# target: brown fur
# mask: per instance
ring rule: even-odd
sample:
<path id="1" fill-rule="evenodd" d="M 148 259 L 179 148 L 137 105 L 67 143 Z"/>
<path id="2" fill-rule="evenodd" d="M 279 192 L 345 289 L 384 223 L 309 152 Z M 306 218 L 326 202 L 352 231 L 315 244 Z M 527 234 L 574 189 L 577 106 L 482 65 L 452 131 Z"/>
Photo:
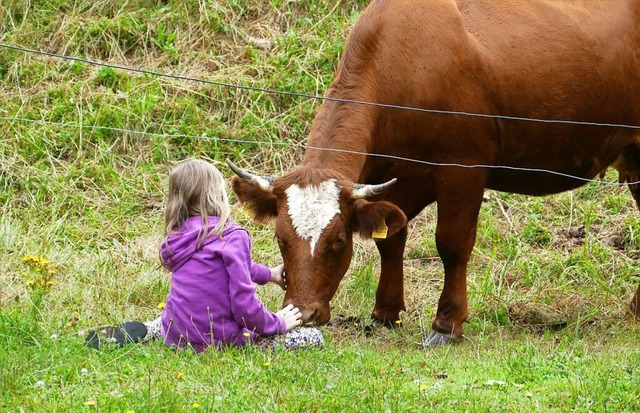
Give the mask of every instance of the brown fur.
<path id="1" fill-rule="evenodd" d="M 232 180 L 232 188 L 244 208 L 251 213 L 257 222 L 263 223 L 271 219 L 277 215 L 276 202 L 276 197 L 272 194 L 267 194 L 238 177 L 234 177 Z"/>
<path id="2" fill-rule="evenodd" d="M 427 204 L 438 202 L 436 244 L 444 265 L 445 281 L 432 329 L 461 338 L 467 313 L 466 270 L 475 239 L 477 219 L 484 188 L 534 195 L 546 195 L 576 188 L 585 182 L 547 173 L 498 169 L 439 167 L 363 155 L 318 150 L 313 147 L 385 154 L 439 163 L 495 165 L 546 169 L 590 179 L 616 161 L 623 181 L 639 180 L 638 130 L 606 127 L 520 121 L 428 113 L 326 101 L 315 118 L 302 166 L 275 183 L 277 203 L 276 231 L 284 240 L 281 249 L 290 279 L 286 300 L 301 307 L 306 320 L 325 322 L 329 319 L 329 302 L 349 265 L 352 232 L 359 231 L 367 236 L 385 208 L 348 200 L 350 182 L 379 183 L 398 177 L 398 182 L 380 198 L 400 208 L 388 211 L 396 222 L 415 217 Z M 343 56 L 327 94 L 332 97 L 424 108 L 535 118 L 639 125 L 640 115 L 640 0 L 456 0 L 374 0 L 357 22 L 347 42 Z M 327 177 L 337 178 L 343 187 L 342 214 L 328 229 L 319 254 L 309 258 L 293 235 L 281 193 L 289 184 L 317 183 Z M 372 318 L 389 322 L 397 320 L 404 306 L 402 261 L 406 237 L 406 226 L 377 243 L 383 263 Z M 632 311 L 640 318 L 637 291 Z M 344 235 L 344 247 L 337 248 L 334 241 Z M 631 186 L 631 191 L 638 202 L 639 186 Z"/>

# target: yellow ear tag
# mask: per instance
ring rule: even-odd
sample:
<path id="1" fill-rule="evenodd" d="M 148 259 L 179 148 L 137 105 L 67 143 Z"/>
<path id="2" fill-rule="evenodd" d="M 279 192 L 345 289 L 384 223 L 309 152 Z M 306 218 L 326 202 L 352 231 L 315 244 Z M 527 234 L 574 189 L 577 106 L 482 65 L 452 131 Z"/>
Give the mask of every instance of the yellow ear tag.
<path id="1" fill-rule="evenodd" d="M 386 239 L 387 236 L 388 228 L 383 220 L 382 224 L 372 232 L 372 238 L 377 239 Z"/>

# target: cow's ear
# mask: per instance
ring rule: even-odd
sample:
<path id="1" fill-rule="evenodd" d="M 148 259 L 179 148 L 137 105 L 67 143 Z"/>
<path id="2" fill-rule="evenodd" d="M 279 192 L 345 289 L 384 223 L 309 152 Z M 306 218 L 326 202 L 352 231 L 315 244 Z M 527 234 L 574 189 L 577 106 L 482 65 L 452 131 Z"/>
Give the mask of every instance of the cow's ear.
<path id="1" fill-rule="evenodd" d="M 238 198 L 244 209 L 250 213 L 257 222 L 262 223 L 267 221 L 277 216 L 276 198 L 271 190 L 265 190 L 257 186 L 255 186 L 236 176 L 232 178 L 232 188 Z"/>
<path id="2" fill-rule="evenodd" d="M 394 204 L 385 201 L 371 202 L 364 200 L 356 200 L 354 203 L 354 211 L 353 216 L 354 232 L 365 238 L 384 239 L 392 236 L 407 224 L 407 218 L 403 211 Z"/>

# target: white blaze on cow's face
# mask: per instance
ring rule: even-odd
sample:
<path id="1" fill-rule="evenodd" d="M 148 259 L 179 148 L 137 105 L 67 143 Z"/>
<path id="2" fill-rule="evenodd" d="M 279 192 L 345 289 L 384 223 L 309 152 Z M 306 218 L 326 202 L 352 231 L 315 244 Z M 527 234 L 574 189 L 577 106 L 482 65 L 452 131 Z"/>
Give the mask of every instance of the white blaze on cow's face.
<path id="1" fill-rule="evenodd" d="M 287 197 L 288 207 L 288 213 L 292 221 L 293 227 L 296 233 L 301 239 L 309 241 L 311 254 L 313 256 L 315 247 L 323 231 L 335 216 L 340 213 L 339 202 L 340 189 L 337 187 L 335 179 L 330 179 L 317 186 L 310 185 L 302 188 L 297 185 L 291 185 L 285 192 Z"/>

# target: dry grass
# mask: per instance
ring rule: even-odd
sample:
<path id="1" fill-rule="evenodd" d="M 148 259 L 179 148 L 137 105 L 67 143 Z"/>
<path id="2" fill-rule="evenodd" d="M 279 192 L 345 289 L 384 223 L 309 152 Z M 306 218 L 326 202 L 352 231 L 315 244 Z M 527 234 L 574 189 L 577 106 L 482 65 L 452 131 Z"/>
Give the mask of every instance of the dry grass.
<path id="1" fill-rule="evenodd" d="M 48 203 L 47 214 L 53 218 L 51 234 L 63 233 L 60 223 L 77 216 L 80 226 L 74 235 L 62 234 L 78 243 L 100 245 L 114 238 L 128 250 L 127 231 L 111 225 L 97 225 L 98 216 L 82 217 L 82 209 L 112 214 L 108 206 L 114 203 L 140 212 L 157 226 L 156 207 L 162 204 L 163 176 L 172 161 L 188 153 L 208 156 L 219 165 L 224 157 L 241 155 L 240 159 L 258 173 L 279 174 L 292 170 L 302 157 L 302 148 L 283 149 L 279 142 L 303 143 L 316 103 L 226 89 L 204 84 L 152 78 L 125 72 L 111 72 L 22 53 L 4 51 L 7 86 L 1 96 L 8 104 L 3 114 L 74 123 L 80 122 L 158 132 L 208 133 L 201 125 L 213 125 L 211 136 L 272 141 L 269 145 L 235 147 L 206 139 L 195 139 L 179 140 L 86 130 L 78 131 L 13 122 L 2 124 L 5 138 L 3 154 L 4 187 L 13 192 L 8 225 L 21 213 L 39 209 L 40 202 Z M 287 89 L 287 84 L 271 83 L 282 77 L 282 69 L 303 75 L 306 93 L 321 94 L 328 84 L 332 70 L 314 63 L 319 52 L 311 46 L 294 50 L 297 44 L 339 45 L 350 25 L 336 22 L 352 21 L 357 2 L 336 2 L 322 15 L 313 15 L 319 8 L 307 3 L 279 5 L 249 2 L 215 3 L 189 2 L 175 8 L 110 4 L 74 5 L 66 14 L 44 13 L 18 1 L 6 9 L 25 16 L 41 14 L 45 19 L 12 19 L 9 12 L 2 20 L 3 27 L 12 28 L 3 38 L 36 48 L 186 76 L 234 83 Z M 529 318 L 518 310 L 522 298 L 542 308 L 551 302 L 568 312 L 559 318 L 575 320 L 583 308 L 570 303 L 594 301 L 597 290 L 604 306 L 594 312 L 621 315 L 634 286 L 627 268 L 636 266 L 638 247 L 631 201 L 623 195 L 624 190 L 591 185 L 589 191 L 617 205 L 614 215 L 588 195 L 586 208 L 572 193 L 535 201 L 530 198 L 493 194 L 483 211 L 478 243 L 470 269 L 470 289 L 476 313 L 506 312 L 515 322 Z M 411 309 L 433 308 L 441 287 L 441 269 L 432 239 L 436 217 L 432 206 L 411 223 L 406 265 L 407 303 Z M 377 273 L 376 251 L 369 241 L 357 244 L 352 269 Z M 143 169 L 140 186 L 127 177 L 112 188 L 105 187 L 104 178 Z M 271 243 L 269 230 L 255 229 L 261 244 Z M 348 275 L 336 302 L 347 299 L 350 279 Z M 573 257 L 586 268 L 560 268 Z M 604 277 L 622 269 L 623 283 Z M 587 284 L 582 278 L 590 271 L 601 276 Z M 116 222 L 123 223 L 133 219 L 116 213 Z M 147 163 L 154 159 L 167 162 L 150 168 Z M 321 38 L 330 29 L 338 27 L 332 38 Z M 315 17 L 310 25 L 304 22 L 304 15 Z M 154 259 L 142 261 L 152 269 Z M 293 52 L 288 62 L 280 56 Z M 361 301 L 372 299 L 369 290 Z M 40 237 L 28 231 L 23 237 Z M 97 176 L 86 175 L 92 169 Z"/>
<path id="2" fill-rule="evenodd" d="M 637 383 L 638 328 L 625 313 L 638 282 L 640 246 L 638 212 L 625 189 L 593 184 L 565 194 L 540 199 L 492 192 L 482 209 L 477 242 L 469 270 L 470 316 L 465 344 L 453 348 L 423 351 L 418 344 L 429 328 L 442 285 L 442 270 L 433 238 L 437 218 L 434 206 L 428 207 L 411 223 L 405 258 L 406 305 L 402 328 L 364 333 L 374 301 L 380 264 L 372 241 L 357 240 L 351 267 L 333 302 L 334 323 L 325 329 L 329 345 L 324 353 L 266 355 L 249 351 L 195 356 L 167 354 L 162 346 L 133 347 L 121 353 L 86 353 L 77 332 L 100 324 L 155 317 L 168 289 L 168 275 L 158 266 L 157 249 L 162 234 L 161 213 L 169 168 L 189 155 L 209 159 L 223 169 L 226 156 L 259 173 L 278 175 L 293 170 L 304 154 L 297 144 L 304 143 L 318 102 L 117 71 L 0 49 L 0 116 L 186 135 L 174 137 L 0 120 L 0 390 L 0 410 L 80 410 L 89 397 L 100 397 L 102 410 L 189 409 L 195 399 L 207 400 L 209 410 L 370 410 L 413 411 L 426 409 L 485 411 L 489 409 L 588 411 L 627 407 L 638 391 L 627 383 Z M 352 0 L 330 2 L 296 1 L 169 2 L 142 0 L 125 2 L 30 2 L 11 0 L 0 5 L 0 42 L 197 78 L 322 95 L 330 82 L 345 36 L 365 2 Z M 41 298 L 28 288 L 22 257 L 28 253 L 46 257 L 60 266 L 53 288 Z M 235 218 L 253 234 L 255 260 L 275 265 L 279 260 L 271 226 L 255 226 L 243 211 L 234 206 Z M 270 309 L 281 305 L 282 291 L 267 286 L 259 293 Z M 214 138 L 250 140 L 262 144 L 234 144 Z M 486 385 L 487 380 L 499 378 L 509 384 L 498 388 Z M 175 387 L 177 373 L 183 371 L 192 375 Z M 35 384 L 40 380 L 59 384 L 43 390 Z M 86 383 L 80 369 L 89 366 L 92 374 Z M 264 357 L 271 357 L 275 367 L 267 373 Z M 273 396 L 273 383 L 279 383 L 280 398 Z M 148 384 L 160 391 L 151 395 Z M 611 172 L 604 179 L 617 180 Z"/>

